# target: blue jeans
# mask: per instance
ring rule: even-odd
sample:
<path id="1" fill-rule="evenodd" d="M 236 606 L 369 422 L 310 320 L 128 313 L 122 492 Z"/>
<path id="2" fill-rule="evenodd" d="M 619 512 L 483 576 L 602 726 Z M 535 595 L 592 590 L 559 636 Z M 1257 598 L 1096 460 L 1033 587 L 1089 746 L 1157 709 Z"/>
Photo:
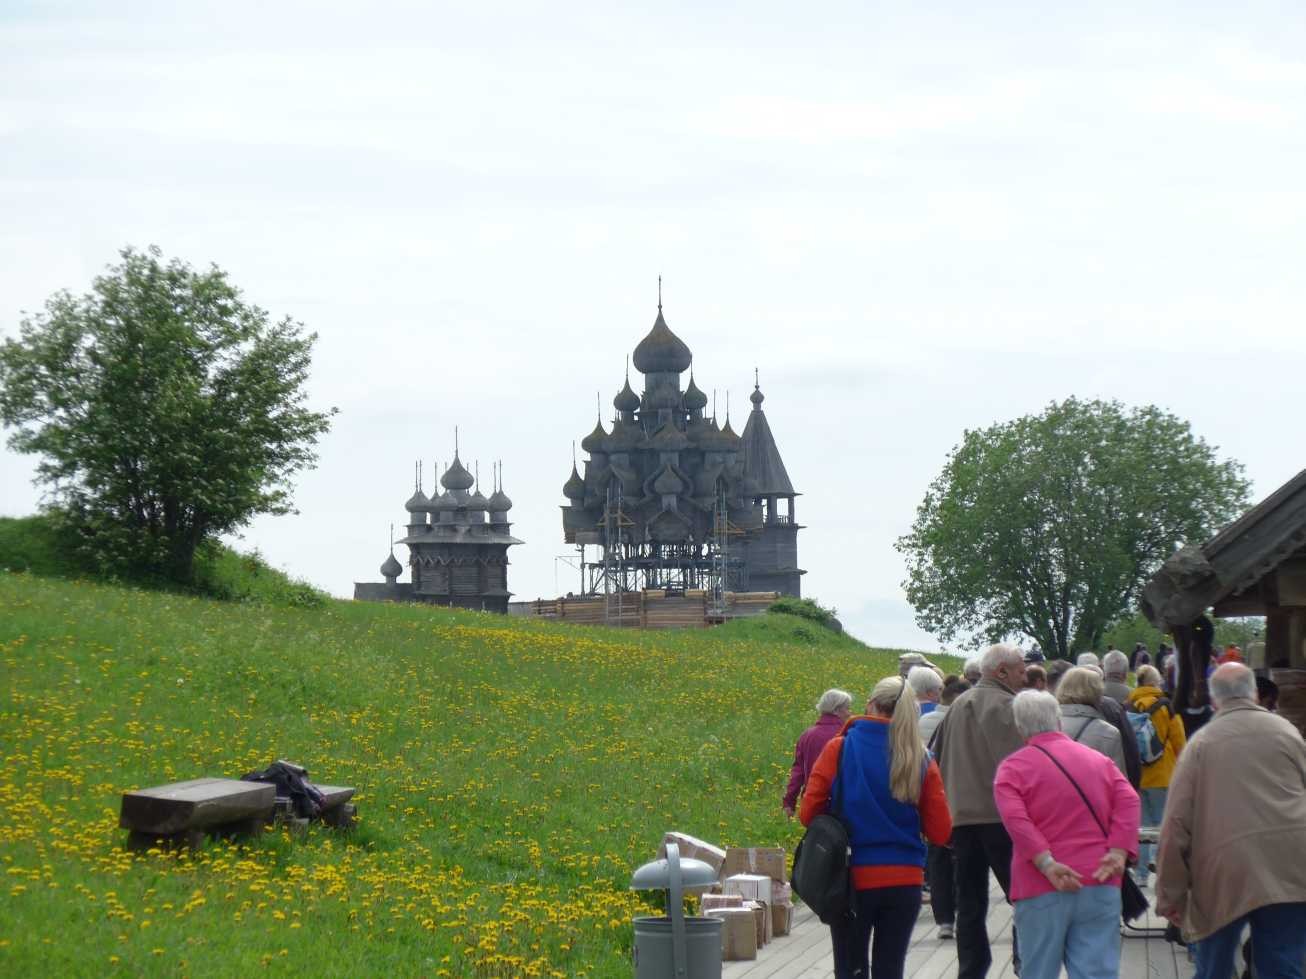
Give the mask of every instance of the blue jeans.
<path id="1" fill-rule="evenodd" d="M 1118 979 L 1120 966 L 1120 939 L 1121 903 L 1119 887 L 1107 885 L 1084 886 L 1077 892 L 1055 892 L 1016 901 L 1014 905 L 1015 924 L 1021 939 L 1022 979 L 1057 979 L 1064 963 L 1069 979 Z"/>
<path id="2" fill-rule="evenodd" d="M 1251 924 L 1253 963 L 1257 979 L 1303 979 L 1303 961 L 1306 956 L 1306 903 L 1283 903 L 1261 907 L 1227 925 L 1202 940 L 1191 943 L 1196 965 L 1195 979 L 1227 979 L 1233 972 L 1234 957 L 1238 949 L 1244 924 Z"/>
<path id="3" fill-rule="evenodd" d="M 855 890 L 853 905 L 855 916 L 831 924 L 835 979 L 903 979 L 905 960 L 922 901 L 920 885 Z"/>
<path id="4" fill-rule="evenodd" d="M 1140 826 L 1152 827 L 1161 825 L 1168 791 L 1167 787 L 1142 789 L 1139 793 L 1141 805 Z M 1156 848 L 1155 844 L 1140 844 L 1138 864 L 1135 877 L 1142 881 L 1146 881 L 1148 874 L 1148 865 L 1152 860 Z"/>

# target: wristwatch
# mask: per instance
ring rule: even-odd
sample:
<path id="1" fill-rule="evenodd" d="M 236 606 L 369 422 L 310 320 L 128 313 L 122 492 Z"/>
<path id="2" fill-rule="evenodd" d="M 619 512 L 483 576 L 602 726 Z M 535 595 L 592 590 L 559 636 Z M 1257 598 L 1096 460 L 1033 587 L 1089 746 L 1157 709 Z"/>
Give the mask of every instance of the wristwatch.
<path id="1" fill-rule="evenodd" d="M 1050 852 L 1045 854 L 1035 862 L 1036 869 L 1037 869 L 1041 872 L 1045 872 L 1047 868 L 1055 862 L 1054 858 Z"/>

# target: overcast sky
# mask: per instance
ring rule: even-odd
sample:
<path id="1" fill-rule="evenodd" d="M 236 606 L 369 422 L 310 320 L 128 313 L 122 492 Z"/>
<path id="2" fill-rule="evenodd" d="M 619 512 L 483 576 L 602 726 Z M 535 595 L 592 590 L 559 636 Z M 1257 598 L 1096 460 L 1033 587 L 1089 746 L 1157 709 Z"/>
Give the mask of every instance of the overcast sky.
<path id="1" fill-rule="evenodd" d="M 654 5 L 623 11 L 618 4 L 39 3 L 0 2 L 0 334 L 61 287 L 81 292 L 127 243 L 226 269 L 252 302 L 318 332 L 312 401 L 341 409 L 315 470 L 298 479 L 298 516 L 254 521 L 242 545 L 342 597 L 356 580 L 378 580 L 390 523 L 402 524 L 415 461 L 448 460 L 458 424 L 465 461 L 502 459 L 518 538 L 508 585 L 522 599 L 571 588 L 559 512 L 573 444 L 593 427 L 596 391 L 609 417 L 628 354 L 653 323 L 661 273 L 668 324 L 694 350 L 696 378 L 741 429 L 756 366 L 771 427 L 797 490 L 805 594 L 836 606 L 852 631 L 869 642 L 934 648 L 902 597 L 903 562 L 892 546 L 962 431 L 1029 413 L 1068 395 L 1162 405 L 1245 466 L 1259 498 L 1306 465 L 1302 376 L 1306 353 L 1306 8 L 1299 3 L 1059 4 L 810 4 Z M 0 513 L 33 512 L 32 459 L 0 454 Z"/>

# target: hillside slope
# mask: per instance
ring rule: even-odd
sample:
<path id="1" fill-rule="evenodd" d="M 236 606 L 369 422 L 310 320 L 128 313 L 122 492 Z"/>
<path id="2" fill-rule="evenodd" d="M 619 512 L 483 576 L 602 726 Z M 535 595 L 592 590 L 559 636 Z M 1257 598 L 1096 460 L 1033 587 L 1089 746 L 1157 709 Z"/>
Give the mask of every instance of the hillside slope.
<path id="1" fill-rule="evenodd" d="M 0 650 L 7 694 L 0 711 L 5 760 L 0 780 L 0 857 L 5 864 L 9 926 L 0 944 L 0 974 L 237 974 L 260 968 L 321 975 L 629 976 L 630 919 L 648 899 L 626 890 L 631 869 L 650 858 L 663 830 L 676 828 L 723 843 L 794 845 L 799 833 L 778 809 L 795 736 L 812 719 L 811 704 L 830 685 L 862 693 L 895 665 L 894 656 L 786 617 L 703 632 L 647 633 L 584 629 L 431 609 L 334 602 L 321 609 L 275 608 L 0 573 Z M 247 845 L 212 843 L 196 855 L 126 854 L 115 818 L 122 790 L 205 775 L 237 776 L 280 757 L 298 760 L 319 781 L 357 785 L 362 828 L 347 838 L 315 829 L 298 840 L 272 833 Z"/>

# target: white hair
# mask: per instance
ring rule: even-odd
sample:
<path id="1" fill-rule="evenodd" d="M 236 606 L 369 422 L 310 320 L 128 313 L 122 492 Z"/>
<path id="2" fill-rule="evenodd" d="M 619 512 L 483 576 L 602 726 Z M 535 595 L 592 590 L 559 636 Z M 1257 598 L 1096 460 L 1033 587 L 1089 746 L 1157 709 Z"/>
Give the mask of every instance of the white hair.
<path id="1" fill-rule="evenodd" d="M 1023 655 L 1020 649 L 1014 646 L 1006 644 L 996 644 L 989 647 L 981 654 L 980 660 L 981 676 L 991 676 L 1005 665 L 1013 663 L 1023 663 Z"/>
<path id="2" fill-rule="evenodd" d="M 1123 680 L 1128 672 L 1129 663 L 1127 655 L 1118 650 L 1112 649 L 1105 654 L 1102 661 L 1102 667 L 1107 678 L 1118 680 Z"/>
<path id="3" fill-rule="evenodd" d="M 979 657 L 972 657 L 965 661 L 962 672 L 964 677 L 970 682 L 975 682 L 980 678 L 982 674 Z"/>
<path id="4" fill-rule="evenodd" d="M 826 714 L 834 713 L 841 708 L 851 707 L 853 699 L 851 693 L 838 689 L 830 689 L 825 692 L 818 701 L 816 707 L 817 713 Z"/>
<path id="5" fill-rule="evenodd" d="M 1076 660 L 1076 665 L 1080 667 L 1088 667 L 1101 668 L 1101 661 L 1096 653 L 1090 651 L 1079 654 Z"/>
<path id="6" fill-rule="evenodd" d="M 914 693 L 918 698 L 929 693 L 942 690 L 943 682 L 936 671 L 930 667 L 917 665 L 911 668 L 907 676 L 907 681 Z"/>
<path id="7" fill-rule="evenodd" d="M 1235 699 L 1257 700 L 1256 680 L 1253 671 L 1244 665 L 1235 663 L 1227 663 L 1218 667 L 1208 680 L 1208 687 L 1211 698 L 1217 709 L 1227 701 Z"/>
<path id="8" fill-rule="evenodd" d="M 1061 721 L 1060 708 L 1056 697 L 1044 691 L 1024 690 L 1017 694 L 1012 703 L 1013 718 L 1017 729 L 1023 738 L 1028 739 L 1040 733 L 1061 731 Z"/>

